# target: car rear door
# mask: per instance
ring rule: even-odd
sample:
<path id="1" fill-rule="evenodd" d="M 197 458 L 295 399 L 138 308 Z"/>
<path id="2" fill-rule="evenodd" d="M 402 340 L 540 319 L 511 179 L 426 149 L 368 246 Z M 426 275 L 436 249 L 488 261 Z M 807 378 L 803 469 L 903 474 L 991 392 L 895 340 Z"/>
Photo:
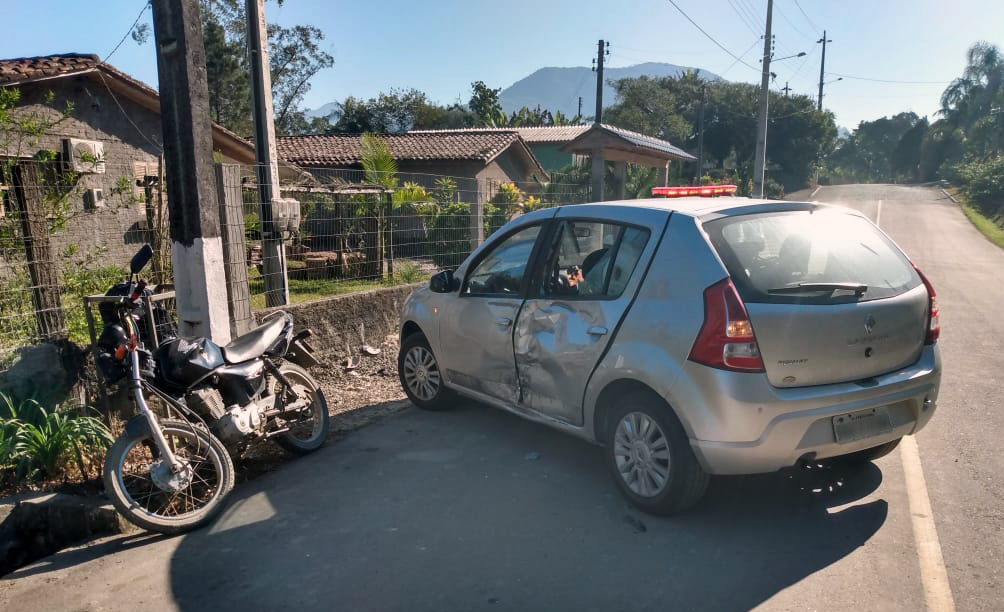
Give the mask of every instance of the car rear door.
<path id="1" fill-rule="evenodd" d="M 493 241 L 469 267 L 458 295 L 444 303 L 440 329 L 441 354 L 439 359 L 447 380 L 455 386 L 512 404 L 517 400 L 517 388 L 513 348 L 513 329 L 524 300 L 529 282 L 528 271 L 538 242 L 546 232 L 547 220 L 515 229 Z"/>
<path id="2" fill-rule="evenodd" d="M 519 403 L 521 407 L 576 425 L 582 424 L 582 402 L 587 382 L 634 297 L 665 227 L 669 212 L 663 210 L 602 206 L 564 207 L 557 216 L 546 249 L 542 249 L 539 268 L 517 321 L 514 338 L 514 350 L 519 388 Z M 573 266 L 581 267 L 581 280 L 570 282 L 569 269 Z"/>

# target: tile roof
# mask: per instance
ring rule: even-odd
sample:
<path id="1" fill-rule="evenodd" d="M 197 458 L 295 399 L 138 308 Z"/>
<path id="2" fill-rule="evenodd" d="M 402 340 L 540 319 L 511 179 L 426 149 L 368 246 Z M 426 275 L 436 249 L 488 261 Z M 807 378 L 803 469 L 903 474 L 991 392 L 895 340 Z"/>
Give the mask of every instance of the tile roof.
<path id="1" fill-rule="evenodd" d="M 91 54 L 64 54 L 39 57 L 19 58 L 0 60 L 0 85 L 6 85 L 32 81 L 57 76 L 63 76 L 93 70 L 100 62 L 98 56 Z"/>
<path id="2" fill-rule="evenodd" d="M 493 128 L 471 128 L 428 130 L 412 130 L 409 134 L 457 134 L 477 132 L 516 132 L 529 144 L 556 143 L 569 142 L 589 129 L 590 125 L 573 125 L 570 126 L 507 127 Z"/>
<path id="3" fill-rule="evenodd" d="M 474 160 L 487 163 L 514 144 L 522 142 L 514 130 L 473 130 L 395 134 L 381 135 L 396 160 Z M 280 137 L 277 142 L 278 155 L 293 163 L 307 167 L 341 165 L 358 163 L 361 158 L 361 134 L 334 134 Z"/>
<path id="4" fill-rule="evenodd" d="M 103 79 L 104 75 L 110 76 L 126 85 L 146 100 L 155 112 L 159 112 L 159 94 L 157 90 L 104 62 L 95 54 L 68 53 L 26 58 L 0 59 L 0 87 L 34 82 L 47 79 L 95 73 Z M 246 139 L 220 125 L 213 123 L 214 131 L 231 139 L 240 147 L 251 149 L 253 156 L 253 145 Z"/>
<path id="5" fill-rule="evenodd" d="M 673 145 L 667 141 L 607 124 L 601 124 L 600 127 L 615 134 L 636 146 L 653 149 L 674 155 L 679 159 L 688 160 L 697 160 L 695 157 Z"/>
<path id="6" fill-rule="evenodd" d="M 594 129 L 596 125 L 577 125 L 571 126 L 508 127 L 498 128 L 478 128 L 410 131 L 409 134 L 438 135 L 495 132 L 499 133 L 510 132 L 518 133 L 527 144 L 556 144 L 569 143 Z M 632 145 L 669 154 L 677 159 L 691 160 L 697 159 L 667 141 L 607 124 L 601 124 L 599 128 L 614 134 Z"/>

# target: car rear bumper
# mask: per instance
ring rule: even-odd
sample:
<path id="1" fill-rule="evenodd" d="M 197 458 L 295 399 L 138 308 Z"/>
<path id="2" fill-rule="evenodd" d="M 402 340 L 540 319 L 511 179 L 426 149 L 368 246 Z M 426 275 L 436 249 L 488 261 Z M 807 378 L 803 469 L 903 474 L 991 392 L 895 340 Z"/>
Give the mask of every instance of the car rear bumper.
<path id="1" fill-rule="evenodd" d="M 711 418 L 697 419 L 700 432 L 691 429 L 691 445 L 701 464 L 709 473 L 723 475 L 769 472 L 794 465 L 802 459 L 822 459 L 839 456 L 874 447 L 916 432 L 925 426 L 935 412 L 940 381 L 940 359 L 936 347 L 925 347 L 922 357 L 913 366 L 866 381 L 797 389 L 777 389 L 763 383 L 752 383 L 748 377 L 743 384 L 719 387 L 722 391 L 705 405 L 715 405 Z M 845 425 L 848 415 L 862 416 L 876 414 L 876 419 L 863 418 L 860 431 L 848 432 Z M 755 430 L 744 439 L 738 435 L 734 425 L 738 421 Z M 736 396 L 756 398 L 754 402 L 736 400 Z M 763 384 L 770 388 L 750 389 L 751 385 Z M 714 436 L 717 423 L 722 425 L 719 437 Z M 764 415 L 763 420 L 751 415 Z"/>

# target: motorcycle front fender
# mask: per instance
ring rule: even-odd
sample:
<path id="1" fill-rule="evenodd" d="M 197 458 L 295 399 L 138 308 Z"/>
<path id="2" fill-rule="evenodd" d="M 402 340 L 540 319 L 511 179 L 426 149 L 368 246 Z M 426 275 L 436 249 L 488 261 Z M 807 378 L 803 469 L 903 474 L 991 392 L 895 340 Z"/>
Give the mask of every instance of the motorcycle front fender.
<path id="1" fill-rule="evenodd" d="M 125 426 L 124 432 L 124 436 L 131 438 L 149 437 L 152 433 L 148 419 L 143 414 L 139 414 L 132 417 Z"/>

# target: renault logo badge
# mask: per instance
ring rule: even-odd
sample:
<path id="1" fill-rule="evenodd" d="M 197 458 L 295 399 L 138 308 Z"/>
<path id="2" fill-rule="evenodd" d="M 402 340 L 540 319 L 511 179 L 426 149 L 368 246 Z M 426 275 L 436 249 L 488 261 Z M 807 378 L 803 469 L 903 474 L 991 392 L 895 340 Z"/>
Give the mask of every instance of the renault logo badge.
<path id="1" fill-rule="evenodd" d="M 867 315 L 865 322 L 865 330 L 867 334 L 871 334 L 876 326 L 876 321 L 873 315 Z"/>

